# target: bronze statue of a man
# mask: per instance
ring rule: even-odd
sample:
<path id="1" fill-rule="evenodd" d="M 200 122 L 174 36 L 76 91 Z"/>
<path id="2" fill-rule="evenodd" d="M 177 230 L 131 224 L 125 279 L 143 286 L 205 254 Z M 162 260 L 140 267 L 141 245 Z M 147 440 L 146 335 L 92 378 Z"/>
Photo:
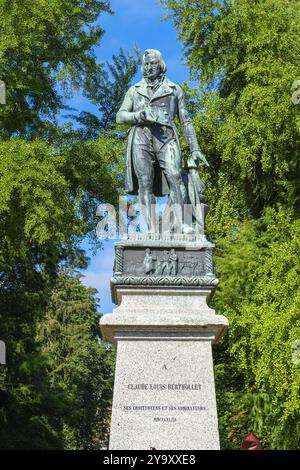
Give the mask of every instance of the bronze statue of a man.
<path id="1" fill-rule="evenodd" d="M 199 147 L 192 121 L 188 113 L 181 87 L 166 78 L 166 65 L 159 50 L 149 49 L 143 53 L 142 67 L 143 79 L 129 89 L 117 114 L 117 122 L 131 124 L 128 140 L 125 169 L 125 189 L 128 194 L 139 195 L 140 203 L 144 211 L 148 228 L 151 229 L 151 211 L 155 200 L 154 196 L 163 196 L 169 194 L 174 210 L 177 227 L 184 233 L 190 233 L 192 228 L 182 223 L 183 206 L 187 201 L 186 189 L 182 179 L 182 163 L 180 145 L 177 131 L 174 120 L 178 116 L 191 153 L 188 163 L 188 168 L 195 168 L 201 163 L 208 164 Z"/>

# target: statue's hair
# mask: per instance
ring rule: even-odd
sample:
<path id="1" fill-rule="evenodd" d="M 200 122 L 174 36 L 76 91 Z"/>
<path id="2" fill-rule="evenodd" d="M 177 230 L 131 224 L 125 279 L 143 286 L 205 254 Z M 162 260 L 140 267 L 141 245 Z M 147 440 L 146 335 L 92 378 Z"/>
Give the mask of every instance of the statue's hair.
<path id="1" fill-rule="evenodd" d="M 151 54 L 155 54 L 158 58 L 160 63 L 161 71 L 163 73 L 165 73 L 167 71 L 167 67 L 160 51 L 155 49 L 148 49 L 144 51 L 144 52 L 142 60 L 144 61 L 144 60 L 147 56 Z"/>

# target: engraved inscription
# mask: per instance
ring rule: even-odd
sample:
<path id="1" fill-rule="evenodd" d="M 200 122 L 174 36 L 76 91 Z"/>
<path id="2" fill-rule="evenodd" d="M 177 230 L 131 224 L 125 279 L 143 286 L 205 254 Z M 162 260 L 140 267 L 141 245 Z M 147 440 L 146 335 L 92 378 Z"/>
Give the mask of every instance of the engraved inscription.
<path id="1" fill-rule="evenodd" d="M 200 404 L 188 403 L 179 404 L 169 403 L 160 403 L 156 404 L 150 401 L 150 404 L 137 404 L 123 405 L 123 411 L 128 412 L 143 412 L 151 415 L 151 411 L 154 414 L 153 421 L 159 423 L 173 423 L 178 421 L 178 412 L 200 412 L 206 410 L 206 406 Z M 133 392 L 145 391 L 150 392 L 148 398 L 160 396 L 161 398 L 165 397 L 163 392 L 168 393 L 168 391 L 177 391 L 182 395 L 190 392 L 201 391 L 202 387 L 201 383 L 128 383 L 127 388 Z M 177 417 L 170 415 L 176 411 Z M 171 414 L 168 416 L 164 415 L 166 412 Z M 190 395 L 186 395 L 187 400 Z M 162 412 L 163 416 L 158 416 Z"/>
<path id="2" fill-rule="evenodd" d="M 153 383 L 148 384 L 146 383 L 143 383 L 139 384 L 129 384 L 127 385 L 128 389 L 133 390 L 151 390 L 149 391 L 156 390 L 201 390 L 201 384 L 197 383 L 188 384 L 186 383 L 157 383 L 159 384 Z"/>

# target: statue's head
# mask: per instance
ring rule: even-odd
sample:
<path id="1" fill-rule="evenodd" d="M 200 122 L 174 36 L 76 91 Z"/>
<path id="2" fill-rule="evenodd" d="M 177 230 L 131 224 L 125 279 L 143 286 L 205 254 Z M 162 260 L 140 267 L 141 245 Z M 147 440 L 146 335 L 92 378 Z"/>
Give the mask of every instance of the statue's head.
<path id="1" fill-rule="evenodd" d="M 166 72 L 167 68 L 160 51 L 153 49 L 146 49 L 143 55 L 142 62 L 142 72 L 144 77 L 154 81 L 162 72 L 163 74 Z"/>

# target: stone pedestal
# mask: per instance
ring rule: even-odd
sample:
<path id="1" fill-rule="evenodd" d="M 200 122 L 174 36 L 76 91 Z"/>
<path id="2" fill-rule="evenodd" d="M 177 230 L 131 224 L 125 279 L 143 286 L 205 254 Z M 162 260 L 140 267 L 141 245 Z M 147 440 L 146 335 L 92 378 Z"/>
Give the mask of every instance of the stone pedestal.
<path id="1" fill-rule="evenodd" d="M 224 316 L 216 315 L 214 311 L 208 307 L 207 302 L 217 281 L 214 276 L 210 259 L 205 251 L 211 247 L 197 247 L 194 257 L 200 267 L 203 258 L 204 272 L 195 272 L 196 268 L 192 266 L 193 276 L 179 275 L 180 263 L 190 259 L 179 251 L 185 248 L 177 242 L 178 263 L 176 272 L 169 276 L 142 272 L 140 251 L 148 248 L 138 246 L 138 251 L 135 244 L 121 242 L 122 251 L 127 248 L 129 252 L 121 257 L 117 254 L 112 289 L 115 302 L 119 304 L 112 314 L 104 315 L 101 320 L 101 329 L 104 340 L 117 344 L 117 356 L 110 440 L 110 449 L 148 450 L 153 449 L 174 450 L 219 449 L 219 438 L 211 344 L 219 340 L 228 327 L 228 321 Z M 154 241 L 150 248 L 158 260 L 161 249 L 164 254 L 165 247 Z M 125 284 L 129 275 L 132 279 L 131 284 Z M 137 253 L 134 259 L 130 251 Z M 116 247 L 117 253 L 121 245 Z M 146 263 L 146 271 L 150 267 Z M 128 274 L 126 270 L 135 272 Z"/>

